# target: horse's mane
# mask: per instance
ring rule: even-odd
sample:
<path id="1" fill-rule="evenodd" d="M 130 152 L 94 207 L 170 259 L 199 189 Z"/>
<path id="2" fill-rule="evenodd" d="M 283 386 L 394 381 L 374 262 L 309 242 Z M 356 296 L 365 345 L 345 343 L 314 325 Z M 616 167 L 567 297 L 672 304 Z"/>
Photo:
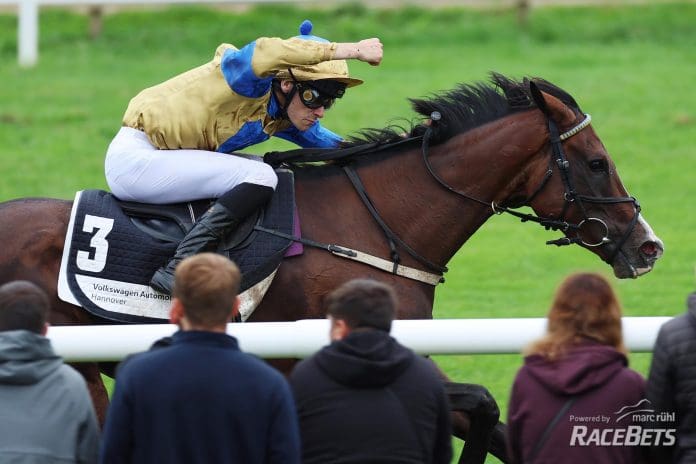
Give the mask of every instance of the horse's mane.
<path id="1" fill-rule="evenodd" d="M 427 99 L 409 99 L 413 108 L 421 117 L 417 122 L 402 121 L 406 128 L 395 123 L 383 129 L 370 128 L 362 129 L 348 139 L 343 146 L 353 146 L 374 143 L 389 143 L 404 139 L 404 133 L 408 137 L 416 137 L 422 135 L 428 128 L 422 118 L 429 119 L 431 114 L 436 111 L 440 113 L 441 119 L 434 127 L 431 143 L 435 144 L 440 143 L 458 134 L 514 113 L 531 109 L 535 106 L 529 90 L 530 82 L 534 82 L 539 89 L 556 97 L 577 112 L 581 111 L 577 103 L 570 94 L 553 84 L 541 78 L 524 78 L 520 80 L 514 80 L 497 73 L 491 73 L 490 83 L 459 84 L 455 89 L 435 94 Z"/>

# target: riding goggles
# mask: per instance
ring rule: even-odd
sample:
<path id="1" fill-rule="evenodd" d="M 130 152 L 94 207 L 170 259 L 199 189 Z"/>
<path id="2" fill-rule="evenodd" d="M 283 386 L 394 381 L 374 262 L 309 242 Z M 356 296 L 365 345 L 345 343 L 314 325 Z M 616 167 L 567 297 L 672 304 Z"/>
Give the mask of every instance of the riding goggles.
<path id="1" fill-rule="evenodd" d="M 296 82 L 297 92 L 302 103 L 308 108 L 313 109 L 317 109 L 323 106 L 325 109 L 329 109 L 334 103 L 336 98 L 322 93 L 318 90 L 306 84 L 300 82 Z"/>

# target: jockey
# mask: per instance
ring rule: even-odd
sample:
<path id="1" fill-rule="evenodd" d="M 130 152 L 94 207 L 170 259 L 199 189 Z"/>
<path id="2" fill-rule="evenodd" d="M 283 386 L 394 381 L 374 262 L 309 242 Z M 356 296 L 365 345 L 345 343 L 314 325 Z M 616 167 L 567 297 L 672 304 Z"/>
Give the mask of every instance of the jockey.
<path id="1" fill-rule="evenodd" d="M 219 45 L 212 61 L 142 91 L 131 100 L 124 116 L 122 127 L 108 148 L 105 163 L 106 180 L 114 195 L 123 200 L 161 204 L 216 198 L 216 202 L 196 223 L 179 245 L 173 258 L 153 275 L 150 285 L 160 292 L 171 293 L 175 266 L 184 258 L 208 249 L 246 217 L 269 200 L 277 184 L 277 178 L 272 168 L 263 162 L 229 154 L 276 136 L 307 148 L 336 146 L 343 139 L 319 123 L 325 112 L 349 88 L 363 82 L 349 76 L 346 59 L 356 59 L 377 66 L 382 60 L 382 44 L 378 38 L 366 39 L 356 43 L 334 43 L 311 34 L 312 24 L 306 20 L 300 27 L 300 35 L 289 39 L 259 38 L 240 49 L 228 44 Z"/>

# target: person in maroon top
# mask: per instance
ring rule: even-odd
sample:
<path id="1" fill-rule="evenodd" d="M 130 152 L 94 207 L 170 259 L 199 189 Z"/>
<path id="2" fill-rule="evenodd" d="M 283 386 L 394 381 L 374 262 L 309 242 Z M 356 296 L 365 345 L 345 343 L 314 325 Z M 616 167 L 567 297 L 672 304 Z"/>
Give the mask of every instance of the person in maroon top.
<path id="1" fill-rule="evenodd" d="M 508 410 L 509 455 L 511 463 L 554 463 L 631 464 L 643 462 L 643 452 L 639 446 L 644 432 L 634 413 L 647 407 L 644 399 L 645 381 L 641 375 L 627 367 L 628 363 L 622 335 L 620 304 L 609 282 L 600 275 L 592 273 L 578 273 L 567 277 L 559 287 L 548 315 L 547 333 L 527 349 L 524 364 L 518 372 L 513 385 Z"/>

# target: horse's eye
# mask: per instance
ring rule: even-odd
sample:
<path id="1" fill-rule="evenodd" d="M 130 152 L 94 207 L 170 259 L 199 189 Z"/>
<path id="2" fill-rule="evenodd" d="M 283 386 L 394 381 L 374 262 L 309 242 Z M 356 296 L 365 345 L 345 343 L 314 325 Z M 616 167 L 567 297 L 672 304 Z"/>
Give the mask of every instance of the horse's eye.
<path id="1" fill-rule="evenodd" d="M 594 172 L 606 172 L 607 170 L 607 164 L 606 160 L 602 159 L 594 159 L 596 160 L 591 160 L 589 163 L 590 169 Z"/>

